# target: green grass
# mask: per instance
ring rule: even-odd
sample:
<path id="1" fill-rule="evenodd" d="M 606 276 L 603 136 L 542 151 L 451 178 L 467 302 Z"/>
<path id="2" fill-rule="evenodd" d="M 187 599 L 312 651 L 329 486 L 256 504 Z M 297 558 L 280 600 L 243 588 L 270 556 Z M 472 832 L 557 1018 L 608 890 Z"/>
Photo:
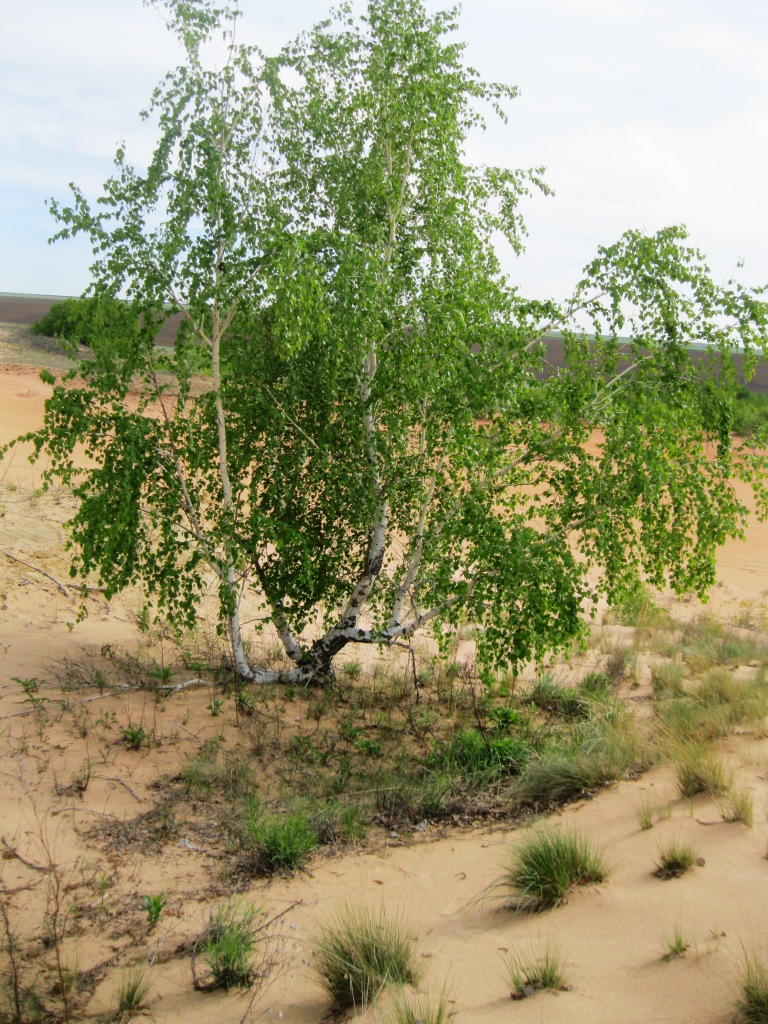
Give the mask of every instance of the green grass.
<path id="1" fill-rule="evenodd" d="M 129 1014 L 139 1010 L 143 1007 L 152 989 L 152 984 L 149 978 L 149 971 L 146 962 L 139 962 L 124 972 L 118 980 L 116 992 L 117 1009 L 119 1014 Z"/>
<path id="2" fill-rule="evenodd" d="M 574 724 L 569 730 L 550 739 L 532 760 L 515 786 L 515 795 L 521 802 L 542 807 L 571 800 L 608 783 L 623 778 L 629 771 L 647 767 L 651 760 L 650 751 L 637 733 L 633 716 L 621 702 L 612 699 L 606 702 L 594 701 L 589 705 L 589 718 Z"/>
<path id="3" fill-rule="evenodd" d="M 531 752 L 530 744 L 521 737 L 489 733 L 483 734 L 477 729 L 458 730 L 445 744 L 438 744 L 427 761 L 428 767 L 483 781 L 490 782 L 506 774 L 518 774 L 529 760 Z"/>
<path id="4" fill-rule="evenodd" d="M 686 743 L 674 746 L 670 751 L 678 790 L 681 796 L 688 799 L 705 792 L 711 796 L 721 796 L 730 789 L 732 778 L 719 755 L 702 742 L 691 740 Z"/>
<path id="5" fill-rule="evenodd" d="M 374 1000 L 384 987 L 391 985 L 417 984 L 421 972 L 414 953 L 414 944 L 405 925 L 387 915 L 384 909 L 375 910 L 365 907 L 347 905 L 319 934 L 312 943 L 311 965 L 336 1008 L 364 1007 Z"/>
<path id="6" fill-rule="evenodd" d="M 738 1008 L 741 1020 L 750 1024 L 768 1024 L 768 969 L 760 951 L 756 949 L 751 950 L 743 949 L 743 957 L 738 972 L 740 991 Z"/>
<path id="7" fill-rule="evenodd" d="M 589 708 L 582 692 L 575 687 L 558 684 L 549 676 L 540 677 L 525 695 L 525 700 L 537 708 L 550 714 L 565 719 L 574 719 L 588 716 Z"/>
<path id="8" fill-rule="evenodd" d="M 258 910 L 252 907 L 245 907 L 235 900 L 230 900 L 214 911 L 207 926 L 202 945 L 202 952 L 207 964 L 210 980 L 205 987 L 218 988 L 249 987 L 254 979 L 252 960 L 256 944 L 255 927 Z"/>
<path id="9" fill-rule="evenodd" d="M 678 878 L 694 867 L 698 856 L 692 845 L 679 838 L 673 838 L 659 845 L 657 852 L 656 868 L 655 875 L 662 879 Z"/>
<path id="10" fill-rule="evenodd" d="M 522 909 L 534 911 L 546 910 L 563 902 L 573 886 L 603 881 L 608 873 L 603 855 L 588 838 L 573 830 L 545 826 L 531 830 L 512 850 L 509 864 L 499 884 L 508 892 L 510 901 Z"/>
<path id="11" fill-rule="evenodd" d="M 754 801 L 752 792 L 746 788 L 732 789 L 718 804 L 718 810 L 724 821 L 743 823 L 747 828 L 752 828 L 754 824 Z"/>
<path id="12" fill-rule="evenodd" d="M 683 681 L 684 677 L 684 667 L 678 664 L 655 665 L 651 670 L 651 685 L 654 696 L 658 699 L 673 696 L 683 696 L 685 692 Z"/>
<path id="13" fill-rule="evenodd" d="M 242 825 L 243 833 L 247 844 L 257 851 L 259 869 L 266 873 L 291 872 L 303 866 L 319 842 L 318 831 L 310 821 L 306 811 L 302 809 L 290 810 L 283 815 L 273 815 L 261 816 L 256 806 L 250 813 L 246 811 Z"/>
<path id="14" fill-rule="evenodd" d="M 548 944 L 543 950 L 533 957 L 526 957 L 518 952 L 509 954 L 505 957 L 505 975 L 511 990 L 512 999 L 522 999 L 532 995 L 537 991 L 548 990 L 566 990 L 568 986 L 559 953 Z"/>
<path id="15" fill-rule="evenodd" d="M 229 754 L 220 758 L 220 743 L 216 740 L 209 740 L 203 746 L 199 753 L 186 759 L 181 768 L 179 777 L 188 793 L 202 800 L 209 799 L 213 793 L 221 793 L 233 799 L 244 797 L 256 791 L 257 787 L 256 777 L 253 768 L 245 756 Z"/>
<path id="16" fill-rule="evenodd" d="M 663 938 L 664 952 L 661 959 L 668 960 L 674 959 L 684 955 L 690 947 L 690 943 L 682 931 L 682 927 L 678 923 L 670 935 Z"/>
<path id="17" fill-rule="evenodd" d="M 435 999 L 422 995 L 409 999 L 396 998 L 394 1004 L 391 1015 L 386 1018 L 394 1024 L 448 1024 L 451 1014 L 446 997 L 442 995 Z"/>

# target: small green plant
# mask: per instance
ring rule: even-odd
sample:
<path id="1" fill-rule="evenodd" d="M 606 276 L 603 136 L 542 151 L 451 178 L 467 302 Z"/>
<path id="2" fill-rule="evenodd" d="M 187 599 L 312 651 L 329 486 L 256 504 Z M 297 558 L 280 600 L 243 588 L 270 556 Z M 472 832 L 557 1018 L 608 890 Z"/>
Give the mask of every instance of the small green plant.
<path id="1" fill-rule="evenodd" d="M 146 963 L 141 961 L 125 971 L 119 979 L 116 992 L 118 1013 L 122 1015 L 133 1013 L 143 1007 L 152 989 L 152 984 L 149 977 L 149 971 Z"/>
<path id="2" fill-rule="evenodd" d="M 657 852 L 656 869 L 655 875 L 662 879 L 678 878 L 694 867 L 697 860 L 697 854 L 692 845 L 679 838 L 673 838 L 658 846 Z"/>
<path id="3" fill-rule="evenodd" d="M 123 730 L 122 739 L 127 748 L 133 750 L 138 750 L 147 743 L 148 739 L 147 735 L 143 727 L 130 724 Z"/>
<path id="4" fill-rule="evenodd" d="M 254 979 L 252 960 L 256 943 L 256 921 L 259 911 L 252 907 L 243 907 L 237 900 L 230 900 L 213 912 L 199 945 L 206 961 L 210 978 L 199 987 L 209 989 L 218 988 L 249 987 Z"/>
<path id="5" fill-rule="evenodd" d="M 740 1019 L 748 1024 L 768 1024 L 768 968 L 760 950 L 742 948 L 742 961 L 739 968 L 738 975 L 741 992 L 738 1005 Z"/>
<path id="6" fill-rule="evenodd" d="M 42 681 L 35 677 L 23 679 L 18 677 L 11 677 L 12 681 L 17 683 L 21 686 L 25 696 L 25 701 L 33 707 L 37 709 L 41 708 L 48 702 L 48 698 L 39 696 L 37 694 Z"/>
<path id="7" fill-rule="evenodd" d="M 527 957 L 519 952 L 508 954 L 504 961 L 506 979 L 510 987 L 512 999 L 522 999 L 533 995 L 539 990 L 567 990 L 568 986 L 563 969 L 560 954 L 548 944 L 534 957 Z"/>
<path id="8" fill-rule="evenodd" d="M 684 934 L 681 925 L 677 924 L 670 935 L 663 938 L 664 952 L 662 959 L 669 960 L 683 956 L 690 947 L 690 943 Z"/>
<path id="9" fill-rule="evenodd" d="M 387 916 L 383 908 L 376 911 L 365 907 L 356 907 L 347 905 L 320 933 L 313 943 L 311 963 L 315 972 L 337 1008 L 368 1005 L 386 985 L 417 984 L 420 972 L 414 953 L 413 942 L 403 924 Z"/>
<path id="10" fill-rule="evenodd" d="M 159 923 L 162 913 L 167 901 L 165 894 L 156 894 L 154 895 L 147 895 L 143 896 L 141 905 L 147 914 L 148 922 L 151 928 Z"/>
<path id="11" fill-rule="evenodd" d="M 594 847 L 589 839 L 573 830 L 545 826 L 531 830 L 512 850 L 509 864 L 499 884 L 507 890 L 512 901 L 523 910 L 541 911 L 562 903 L 573 886 L 603 881 L 608 873 L 603 854 Z"/>
<path id="12" fill-rule="evenodd" d="M 221 714 L 224 707 L 224 700 L 220 698 L 213 698 L 211 704 L 207 705 L 207 708 L 210 712 L 212 717 L 217 717 Z"/>

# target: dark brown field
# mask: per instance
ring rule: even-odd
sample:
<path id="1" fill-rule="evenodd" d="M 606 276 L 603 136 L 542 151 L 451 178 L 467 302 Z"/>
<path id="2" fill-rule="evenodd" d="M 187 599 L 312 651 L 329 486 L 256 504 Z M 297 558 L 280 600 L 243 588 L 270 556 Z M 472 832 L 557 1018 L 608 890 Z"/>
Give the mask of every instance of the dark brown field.
<path id="1" fill-rule="evenodd" d="M 32 324 L 44 316 L 55 302 L 63 300 L 63 296 L 14 295 L 0 293 L 0 323 Z M 768 394 L 768 365 L 762 358 L 752 379 L 748 385 L 750 391 Z M 563 367 L 563 354 L 561 341 L 553 337 L 548 343 L 548 362 L 552 369 Z M 172 345 L 178 328 L 179 316 L 173 316 L 163 327 L 158 337 L 158 343 L 165 345 Z M 692 351 L 692 357 L 695 364 L 706 358 L 706 353 L 701 351 Z M 742 357 L 736 356 L 737 366 L 741 370 Z"/>

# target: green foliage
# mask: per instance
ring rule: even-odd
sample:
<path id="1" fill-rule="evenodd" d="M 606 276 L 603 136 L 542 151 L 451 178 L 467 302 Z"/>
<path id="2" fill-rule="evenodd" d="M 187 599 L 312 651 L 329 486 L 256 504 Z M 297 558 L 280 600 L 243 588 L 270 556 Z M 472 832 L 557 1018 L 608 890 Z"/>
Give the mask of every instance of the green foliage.
<path id="1" fill-rule="evenodd" d="M 762 950 L 756 949 L 749 950 L 743 947 L 742 954 L 742 959 L 739 969 L 739 984 L 741 989 L 738 1008 L 741 1020 L 748 1024 L 768 1024 L 768 969 Z"/>
<path id="2" fill-rule="evenodd" d="M 163 894 L 156 894 L 143 896 L 141 905 L 147 914 L 149 926 L 153 927 L 159 923 L 164 908 L 168 898 Z"/>
<path id="3" fill-rule="evenodd" d="M 318 843 L 318 833 L 309 820 L 306 811 L 297 809 L 281 815 L 269 815 L 262 817 L 258 813 L 247 815 L 243 823 L 243 830 L 246 838 L 258 851 L 258 860 L 260 869 L 267 873 L 292 871 L 302 867 Z"/>
<path id="4" fill-rule="evenodd" d="M 765 434 L 768 429 L 768 395 L 761 393 L 751 393 L 744 387 L 739 387 L 733 403 L 732 431 L 743 438 L 752 438 Z"/>
<path id="5" fill-rule="evenodd" d="M 136 331 L 136 312 L 129 303 L 104 295 L 78 298 L 69 298 L 53 304 L 48 312 L 31 327 L 35 333 L 57 338 L 75 348 L 81 344 L 93 349 L 104 348 L 107 352 L 119 350 Z"/>
<path id="6" fill-rule="evenodd" d="M 512 999 L 522 999 L 542 990 L 564 990 L 568 987 L 559 953 L 548 943 L 535 957 L 527 957 L 518 951 L 507 955 L 504 962 L 506 978 L 511 990 Z"/>
<path id="7" fill-rule="evenodd" d="M 698 856 L 692 845 L 679 838 L 673 838 L 659 845 L 657 852 L 656 870 L 655 875 L 662 879 L 678 878 L 694 867 Z"/>
<path id="8" fill-rule="evenodd" d="M 252 962 L 256 943 L 255 933 L 258 910 L 252 907 L 243 906 L 235 900 L 230 900 L 219 907 L 212 913 L 200 946 L 208 968 L 210 980 L 205 987 L 218 988 L 249 987 L 254 979 Z"/>
<path id="9" fill-rule="evenodd" d="M 438 744 L 427 760 L 428 767 L 433 770 L 441 770 L 480 780 L 491 781 L 505 774 L 519 774 L 527 763 L 531 753 L 530 743 L 520 736 L 501 735 L 495 732 L 483 734 L 477 729 L 458 730 L 445 744 Z"/>
<path id="10" fill-rule="evenodd" d="M 540 171 L 471 166 L 465 161 L 466 136 L 484 123 L 483 109 L 503 117 L 516 89 L 483 81 L 464 61 L 454 12 L 428 14 L 421 0 L 370 0 L 364 18 L 354 19 L 345 8 L 271 57 L 236 41 L 237 8 L 224 2 L 215 12 L 205 0 L 165 0 L 168 21 L 187 57 L 155 90 L 145 116 L 157 122 L 158 142 L 146 170 L 131 166 L 121 146 L 110 178 L 95 205 L 75 186 L 70 206 L 50 201 L 61 239 L 84 233 L 94 247 L 94 302 L 125 293 L 127 327 L 53 386 L 42 428 L 31 439 L 50 479 L 72 486 L 78 507 L 69 525 L 74 575 L 95 574 L 109 597 L 140 583 L 172 626 L 193 626 L 199 600 L 214 577 L 239 676 L 295 684 L 332 676 L 334 657 L 349 644 L 391 645 L 432 623 L 444 644 L 468 621 L 477 625 L 477 656 L 485 667 L 514 667 L 569 646 L 585 630 L 583 612 L 606 596 L 615 608 L 636 602 L 637 580 L 701 595 L 714 583 L 715 548 L 743 530 L 750 511 L 733 486 L 734 477 L 752 485 L 760 513 L 767 511 L 764 454 L 731 445 L 731 397 L 736 392 L 735 351 L 750 365 L 767 343 L 768 308 L 759 290 L 716 282 L 680 227 L 647 236 L 633 230 L 599 251 L 564 303 L 526 299 L 503 276 L 493 243 L 501 235 L 519 252 L 525 235 L 520 203 L 533 192 L 548 192 Z M 268 670 L 250 665 L 239 619 L 239 601 L 254 598 L 266 608 L 293 667 Z M 153 342 L 167 317 L 184 312 L 173 352 L 160 367 Z M 212 71 L 202 61 L 205 41 L 221 32 L 228 47 L 228 61 Z M 695 370 L 688 346 L 693 339 L 712 350 L 716 376 Z M 554 328 L 561 334 L 565 365 L 549 368 L 543 337 Z M 201 388 L 191 380 L 203 353 L 212 377 Z M 600 449 L 589 455 L 584 444 L 594 428 L 603 432 Z M 618 344 L 627 335 L 632 372 Z"/>
<path id="11" fill-rule="evenodd" d="M 573 830 L 545 826 L 533 829 L 513 847 L 508 866 L 500 883 L 514 902 L 523 909 L 537 911 L 548 909 L 562 903 L 573 886 L 603 881 L 608 871 L 603 856 L 586 837 Z"/>
<path id="12" fill-rule="evenodd" d="M 414 944 L 403 924 L 387 915 L 383 908 L 376 910 L 348 905 L 314 938 L 311 961 L 313 969 L 331 998 L 335 1007 L 342 1008 L 350 1006 L 363 1007 L 372 1002 L 384 987 L 390 985 L 417 984 L 421 972 L 414 954 Z"/>

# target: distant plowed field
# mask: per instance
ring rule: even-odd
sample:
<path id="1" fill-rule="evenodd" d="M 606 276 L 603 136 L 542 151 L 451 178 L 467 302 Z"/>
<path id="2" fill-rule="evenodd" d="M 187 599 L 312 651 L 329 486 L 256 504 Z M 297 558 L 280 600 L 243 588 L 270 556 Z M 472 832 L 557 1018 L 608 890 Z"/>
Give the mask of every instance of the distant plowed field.
<path id="1" fill-rule="evenodd" d="M 15 295 L 0 293 L 0 323 L 31 324 L 42 318 L 54 303 L 66 297 L 59 296 Z M 762 359 L 749 385 L 750 391 L 768 394 L 768 366 Z M 548 362 L 553 369 L 563 366 L 562 343 L 557 339 L 550 339 L 548 343 Z M 169 345 L 173 343 L 178 325 L 179 317 L 173 317 L 163 327 L 158 337 L 158 343 Z M 706 355 L 702 351 L 693 351 L 693 360 L 697 363 Z"/>

